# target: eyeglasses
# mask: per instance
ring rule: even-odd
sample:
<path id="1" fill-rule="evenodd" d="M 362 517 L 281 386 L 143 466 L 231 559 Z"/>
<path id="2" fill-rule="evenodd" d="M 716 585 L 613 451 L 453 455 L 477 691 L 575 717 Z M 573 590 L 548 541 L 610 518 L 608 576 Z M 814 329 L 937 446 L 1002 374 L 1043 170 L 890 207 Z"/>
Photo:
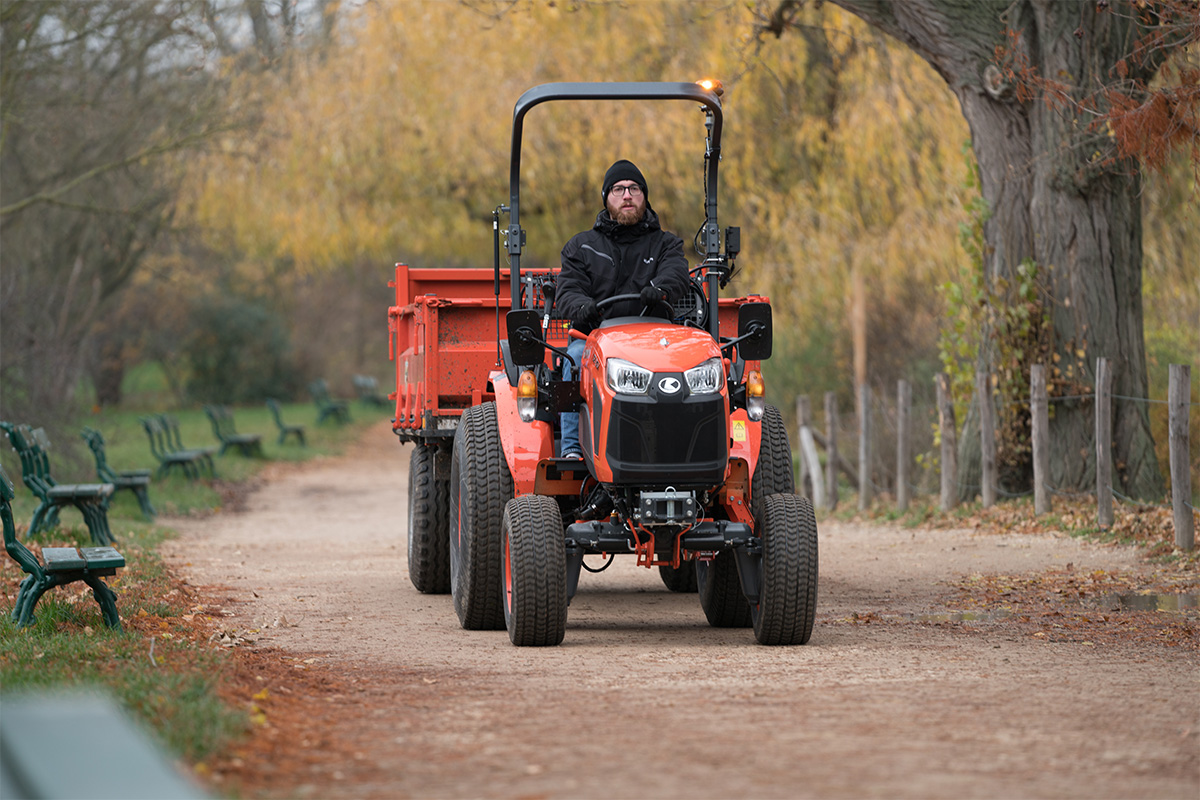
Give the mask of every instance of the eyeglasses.
<path id="1" fill-rule="evenodd" d="M 636 184 L 626 186 L 620 186 L 614 185 L 610 190 L 610 195 L 614 197 L 620 197 L 627 191 L 631 197 L 636 197 L 641 196 L 642 190 L 640 186 Z"/>

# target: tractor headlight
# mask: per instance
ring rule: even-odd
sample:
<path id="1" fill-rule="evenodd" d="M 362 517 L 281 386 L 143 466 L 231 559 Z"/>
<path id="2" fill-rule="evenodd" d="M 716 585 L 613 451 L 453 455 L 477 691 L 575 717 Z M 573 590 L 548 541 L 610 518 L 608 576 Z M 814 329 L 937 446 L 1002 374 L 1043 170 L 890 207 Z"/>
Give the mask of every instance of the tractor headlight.
<path id="1" fill-rule="evenodd" d="M 714 357 L 685 372 L 685 377 L 690 393 L 694 395 L 701 394 L 711 394 L 719 391 L 724 379 L 723 360 L 719 357 Z"/>
<path id="2" fill-rule="evenodd" d="M 606 364 L 606 374 L 608 385 L 615 393 L 632 395 L 643 395 L 647 393 L 652 375 L 651 371 L 619 358 L 608 358 Z"/>

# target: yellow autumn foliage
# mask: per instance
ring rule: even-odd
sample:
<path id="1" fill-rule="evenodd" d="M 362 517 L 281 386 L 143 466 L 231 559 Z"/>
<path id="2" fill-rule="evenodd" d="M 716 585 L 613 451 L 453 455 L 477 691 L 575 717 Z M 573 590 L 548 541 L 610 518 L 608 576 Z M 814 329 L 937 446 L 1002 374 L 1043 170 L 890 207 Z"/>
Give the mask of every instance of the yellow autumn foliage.
<path id="1" fill-rule="evenodd" d="M 849 374 L 848 296 L 852 269 L 866 277 L 876 335 L 882 343 L 905 341 L 929 353 L 938 331 L 935 285 L 951 277 L 965 257 L 956 241 L 967 198 L 966 124 L 943 80 L 906 48 L 883 40 L 857 19 L 831 6 L 805 8 L 802 19 L 810 34 L 755 38 L 756 4 L 715 2 L 471 3 L 413 1 L 365 4 L 342 24 L 339 46 L 274 73 L 231 76 L 231 97 L 262 115 L 255 131 L 228 137 L 217 151 L 191 164 L 186 214 L 250 281 L 277 272 L 281 263 L 298 273 L 346 269 L 365 263 L 385 281 L 391 264 L 491 266 L 491 209 L 507 201 L 512 108 L 528 88 L 551 81 L 693 80 L 710 75 L 724 80 L 725 133 L 721 177 L 721 225 L 741 225 L 743 250 L 734 291 L 772 294 L 783 357 L 771 365 L 781 396 Z M 567 103 L 539 105 L 526 118 L 522 170 L 522 225 L 528 232 L 527 266 L 556 264 L 563 242 L 594 219 L 603 171 L 616 158 L 630 158 L 643 168 L 663 224 L 689 242 L 702 221 L 703 115 L 688 103 Z"/>

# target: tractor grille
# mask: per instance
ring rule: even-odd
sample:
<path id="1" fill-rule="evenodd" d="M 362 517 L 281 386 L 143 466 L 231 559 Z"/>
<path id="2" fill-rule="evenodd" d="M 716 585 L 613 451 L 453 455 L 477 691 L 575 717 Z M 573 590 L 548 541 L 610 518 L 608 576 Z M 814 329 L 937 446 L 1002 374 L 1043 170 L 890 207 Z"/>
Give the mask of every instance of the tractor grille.
<path id="1" fill-rule="evenodd" d="M 616 484 L 635 483 L 641 485 L 709 486 L 722 481 L 728 457 L 728 441 L 724 400 L 720 395 L 666 399 L 660 397 L 632 398 L 622 396 L 614 398 L 610 412 L 607 458 Z"/>

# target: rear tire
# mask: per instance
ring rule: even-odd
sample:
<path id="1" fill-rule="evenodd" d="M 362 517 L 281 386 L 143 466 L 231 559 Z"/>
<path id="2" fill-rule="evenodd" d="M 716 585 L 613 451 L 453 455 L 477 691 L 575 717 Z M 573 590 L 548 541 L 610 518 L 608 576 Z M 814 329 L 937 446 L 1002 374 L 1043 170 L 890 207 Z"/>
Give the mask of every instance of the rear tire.
<path id="1" fill-rule="evenodd" d="M 775 494 L 795 494 L 795 484 L 792 455 L 786 426 L 777 407 L 766 404 L 761 426 L 761 444 L 751 483 L 751 508 L 756 517 L 761 512 L 762 504 L 766 497 Z"/>
<path id="2" fill-rule="evenodd" d="M 695 593 L 698 589 L 696 573 L 694 566 L 685 562 L 677 569 L 667 565 L 659 565 L 659 572 L 662 582 L 670 591 L 680 593 Z"/>
<path id="3" fill-rule="evenodd" d="M 712 561 L 695 561 L 695 569 L 701 606 L 710 625 L 719 628 L 749 628 L 752 623 L 751 610 L 743 592 L 737 570 L 736 557 L 732 551 L 720 551 Z"/>
<path id="4" fill-rule="evenodd" d="M 506 506 L 502 521 L 503 559 L 503 588 L 502 601 L 505 625 L 513 644 L 519 646 L 555 646 L 563 641 L 567 616 L 565 543 L 561 513 L 555 498 L 535 495 L 527 495 L 511 500 Z"/>
<path id="5" fill-rule="evenodd" d="M 429 446 L 418 443 L 411 454 L 408 490 L 408 569 L 411 582 L 419 592 L 427 594 L 444 594 L 450 591 L 449 492 L 450 451 L 445 447 Z"/>
<path id="6" fill-rule="evenodd" d="M 792 494 L 777 494 L 764 498 L 757 522 L 762 549 L 759 603 L 751 609 L 756 640 L 763 645 L 785 645 L 806 644 L 810 639 L 815 617 L 818 576 L 818 546 L 815 516 L 810 501 Z"/>
<path id="7" fill-rule="evenodd" d="M 457 615 L 463 628 L 470 630 L 499 630 L 505 627 L 501 596 L 501 571 L 502 563 L 501 522 L 505 505 L 513 495 L 513 481 L 502 450 L 494 402 L 469 408 L 463 415 L 456 433 L 450 472 L 450 548 L 451 590 Z"/>

